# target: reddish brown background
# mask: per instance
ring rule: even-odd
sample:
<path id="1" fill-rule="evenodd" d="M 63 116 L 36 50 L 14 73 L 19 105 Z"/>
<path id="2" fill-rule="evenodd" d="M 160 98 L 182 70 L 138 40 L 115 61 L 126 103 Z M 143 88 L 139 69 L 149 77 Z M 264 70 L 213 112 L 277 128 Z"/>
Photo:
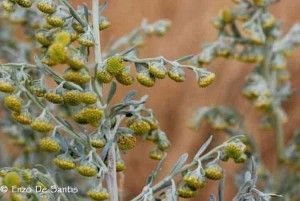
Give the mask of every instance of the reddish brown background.
<path id="1" fill-rule="evenodd" d="M 267 160 L 266 165 L 271 169 L 274 163 L 274 134 L 260 130 L 257 125 L 259 115 L 241 95 L 242 86 L 246 75 L 254 66 L 229 61 L 217 60 L 209 68 L 217 74 L 217 79 L 215 83 L 206 89 L 199 89 L 196 84 L 194 75 L 189 72 L 187 81 L 180 85 L 167 79 L 157 82 L 155 87 L 149 89 L 136 85 L 132 87 L 121 88 L 123 93 L 130 88 L 136 88 L 140 95 L 149 94 L 150 96 L 147 106 L 153 108 L 160 123 L 162 129 L 166 131 L 171 140 L 172 144 L 163 174 L 167 171 L 182 153 L 187 152 L 192 155 L 208 136 L 209 130 L 204 128 L 197 132 L 188 129 L 186 125 L 188 119 L 192 116 L 193 112 L 197 107 L 202 106 L 223 104 L 236 107 L 245 116 L 248 129 L 256 138 L 262 150 L 262 155 Z M 151 38 L 142 52 L 142 56 L 147 57 L 163 55 L 171 59 L 184 55 L 198 53 L 203 42 L 215 40 L 216 32 L 209 22 L 222 7 L 231 5 L 230 0 L 219 0 L 215 1 L 199 0 L 111 0 L 106 14 L 112 22 L 111 28 L 103 32 L 102 40 L 104 44 L 108 41 L 128 32 L 138 25 L 144 17 L 151 21 L 163 18 L 169 18 L 173 23 L 170 32 L 163 38 Z M 147 176 L 157 163 L 147 159 L 148 150 L 152 147 L 143 143 L 125 157 L 127 163 L 126 182 L 127 200 L 142 190 L 142 186 Z M 285 105 L 290 118 L 286 126 L 286 135 L 291 136 L 292 130 L 297 127 L 300 122 L 299 108 L 300 98 L 300 78 L 299 80 L 300 70 L 297 60 L 300 55 L 299 49 L 290 59 L 289 63 L 295 92 L 293 98 Z M 283 21 L 283 26 L 285 33 L 291 25 L 300 19 L 300 1 L 290 0 L 282 0 L 278 5 L 271 7 L 275 15 Z M 227 164 L 228 183 L 226 189 L 227 201 L 232 198 L 234 191 L 230 176 L 234 173 L 233 164 Z M 216 185 L 210 182 L 211 188 L 204 188 L 195 200 L 207 200 L 209 193 L 216 193 Z M 220 141 L 224 136 L 219 135 L 214 138 Z"/>

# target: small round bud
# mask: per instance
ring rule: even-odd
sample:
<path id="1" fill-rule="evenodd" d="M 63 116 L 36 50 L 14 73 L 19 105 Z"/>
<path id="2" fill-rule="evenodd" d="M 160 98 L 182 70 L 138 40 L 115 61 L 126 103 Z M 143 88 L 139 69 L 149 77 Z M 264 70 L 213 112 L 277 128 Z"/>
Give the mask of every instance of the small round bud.
<path id="1" fill-rule="evenodd" d="M 82 45 L 87 47 L 91 47 L 95 45 L 94 38 L 91 32 L 88 32 L 81 34 L 78 39 L 78 42 Z"/>
<path id="2" fill-rule="evenodd" d="M 36 119 L 38 120 L 34 120 L 31 124 L 31 128 L 36 131 L 38 132 L 45 133 L 46 133 L 52 130 L 53 129 L 53 125 L 47 121 L 43 120 L 42 120 Z"/>
<path id="3" fill-rule="evenodd" d="M 90 163 L 84 163 L 82 164 L 76 168 L 77 171 L 80 175 L 88 177 L 92 177 L 96 175 L 98 172 L 97 167 L 94 165 Z"/>
<path id="4" fill-rule="evenodd" d="M 107 70 L 97 70 L 96 75 L 97 80 L 101 83 L 110 83 L 112 81 L 113 77 Z"/>
<path id="5" fill-rule="evenodd" d="M 15 9 L 15 4 L 10 1 L 6 0 L 7 1 L 3 1 L 2 6 L 5 11 L 9 12 L 13 12 Z"/>
<path id="6" fill-rule="evenodd" d="M 187 174 L 186 174 L 183 179 L 186 184 L 190 187 L 194 189 L 196 189 L 203 188 L 205 185 L 205 177 L 200 173 L 192 172 Z"/>
<path id="7" fill-rule="evenodd" d="M 9 188 L 10 190 L 13 187 L 19 187 L 21 184 L 21 178 L 17 172 L 13 171 L 6 173 L 3 179 L 3 184 Z"/>
<path id="8" fill-rule="evenodd" d="M 66 71 L 63 75 L 63 78 L 68 81 L 73 82 L 79 85 L 81 85 L 85 84 L 90 81 L 91 77 L 89 74 L 81 71 L 77 71 L 70 70 Z"/>
<path id="9" fill-rule="evenodd" d="M 73 70 L 79 70 L 85 67 L 85 62 L 86 64 L 84 56 L 79 52 L 71 52 L 71 55 L 69 56 L 68 63 Z"/>
<path id="10" fill-rule="evenodd" d="M 72 106 L 76 106 L 80 104 L 81 102 L 81 94 L 80 92 L 75 90 L 70 90 L 72 91 L 68 91 L 63 94 L 63 97 L 64 103 Z"/>
<path id="11" fill-rule="evenodd" d="M 103 148 L 106 144 L 106 140 L 103 138 L 101 138 L 95 137 L 91 139 L 91 145 L 95 148 L 99 148 L 97 149 Z"/>
<path id="12" fill-rule="evenodd" d="M 166 69 L 164 67 L 153 64 L 149 66 L 149 70 L 150 74 L 154 76 L 156 78 L 161 79 L 165 78 L 166 74 Z"/>
<path id="13" fill-rule="evenodd" d="M 40 31 L 35 34 L 35 39 L 42 45 L 47 47 L 48 46 L 51 44 L 51 40 L 47 33 L 44 31 Z"/>
<path id="14" fill-rule="evenodd" d="M 78 23 L 76 19 L 74 19 L 72 23 L 72 28 L 79 33 L 84 33 L 84 29 L 79 22 Z"/>
<path id="15" fill-rule="evenodd" d="M 151 87 L 154 86 L 155 82 L 155 78 L 150 75 L 149 72 L 145 71 L 144 72 L 140 72 L 136 75 L 138 76 L 136 77 L 138 82 L 142 85 L 147 87 Z"/>
<path id="16" fill-rule="evenodd" d="M 56 7 L 53 1 L 54 0 L 40 0 L 37 4 L 37 8 L 42 12 L 48 14 L 52 14 L 56 11 Z"/>
<path id="17" fill-rule="evenodd" d="M 197 192 L 193 189 L 185 185 L 177 189 L 178 196 L 184 198 L 190 198 L 195 197 L 196 193 Z"/>
<path id="18" fill-rule="evenodd" d="M 85 93 L 81 93 L 80 98 L 81 98 L 81 102 L 85 104 L 95 104 L 97 102 L 97 98 L 96 94 L 95 94 L 91 92 L 83 92 Z"/>
<path id="19" fill-rule="evenodd" d="M 60 43 L 53 43 L 53 44 L 49 46 L 48 51 L 48 55 L 50 60 L 51 60 L 55 63 L 65 63 L 68 58 L 67 48 L 64 45 Z"/>
<path id="20" fill-rule="evenodd" d="M 71 41 L 71 36 L 69 32 L 65 31 L 61 31 L 57 33 L 56 33 L 54 37 L 54 43 L 58 43 L 64 46 L 67 46 Z"/>
<path id="21" fill-rule="evenodd" d="M 63 102 L 63 97 L 60 95 L 53 92 L 47 92 L 44 96 L 46 100 L 47 100 L 52 103 L 57 104 L 62 104 Z"/>
<path id="22" fill-rule="evenodd" d="M 46 19 L 48 24 L 54 27 L 63 27 L 64 23 L 64 20 L 58 13 L 54 13 L 48 16 L 47 17 Z"/>
<path id="23" fill-rule="evenodd" d="M 214 73 L 208 71 L 207 73 L 201 74 L 199 76 L 198 81 L 198 85 L 201 87 L 206 87 L 210 85 L 215 79 L 215 77 L 216 77 Z"/>
<path id="24" fill-rule="evenodd" d="M 13 93 L 15 90 L 15 88 L 11 83 L 3 81 L 0 81 L 0 91 L 4 93 Z"/>
<path id="25" fill-rule="evenodd" d="M 25 196 L 20 193 L 11 193 L 10 197 L 11 201 L 25 201 L 28 200 L 24 197 Z"/>
<path id="26" fill-rule="evenodd" d="M 22 99 L 21 99 L 14 95 L 9 95 L 4 97 L 4 105 L 9 109 L 16 112 L 20 112 L 22 107 Z"/>
<path id="27" fill-rule="evenodd" d="M 140 135 L 147 134 L 150 130 L 151 128 L 148 122 L 142 119 L 135 119 L 131 122 L 127 122 L 129 123 L 129 128 L 135 133 L 133 134 Z"/>
<path id="28" fill-rule="evenodd" d="M 110 22 L 107 18 L 103 18 L 101 19 L 100 20 L 99 27 L 100 31 L 101 31 L 110 27 L 111 23 Z"/>
<path id="29" fill-rule="evenodd" d="M 59 152 L 61 149 L 59 142 L 55 139 L 50 137 L 45 137 L 47 138 L 43 138 L 39 141 L 39 145 L 42 150 L 48 152 Z"/>
<path id="30" fill-rule="evenodd" d="M 75 168 L 75 164 L 72 159 L 73 158 L 68 157 L 64 155 L 60 155 L 58 156 L 53 160 L 54 164 L 60 168 L 60 169 L 67 170 L 73 169 Z"/>
<path id="31" fill-rule="evenodd" d="M 212 180 L 219 180 L 223 178 L 223 171 L 221 167 L 217 164 L 212 164 L 205 168 L 205 177 Z"/>
<path id="32" fill-rule="evenodd" d="M 117 75 L 123 71 L 125 67 L 124 63 L 122 58 L 118 56 L 114 56 L 109 58 L 108 58 L 106 62 L 106 69 L 110 74 L 115 76 L 116 75 Z"/>
<path id="33" fill-rule="evenodd" d="M 116 76 L 116 80 L 120 83 L 126 86 L 133 84 L 134 80 L 134 79 L 131 75 L 131 74 L 125 71 L 123 71 L 117 75 Z"/>
<path id="34" fill-rule="evenodd" d="M 165 152 L 159 149 L 155 148 L 156 149 L 151 150 L 149 154 L 149 157 L 154 160 L 162 160 L 163 158 L 166 154 Z"/>
<path id="35" fill-rule="evenodd" d="M 110 197 L 109 193 L 104 189 L 100 191 L 96 190 L 89 190 L 87 193 L 88 197 L 95 201 L 103 201 L 109 199 Z"/>
<path id="36" fill-rule="evenodd" d="M 176 67 L 173 67 L 169 70 L 168 75 L 169 77 L 176 82 L 183 82 L 185 79 L 185 75 L 184 71 L 180 68 Z"/>
<path id="37" fill-rule="evenodd" d="M 116 166 L 116 170 L 117 172 L 121 172 L 125 170 L 126 168 L 125 163 L 122 161 L 117 161 Z"/>
<path id="38" fill-rule="evenodd" d="M 226 23 L 230 23 L 232 20 L 233 19 L 232 12 L 232 11 L 227 7 L 225 8 L 221 10 L 220 9 L 219 17 Z"/>
<path id="39" fill-rule="evenodd" d="M 229 157 L 234 159 L 238 159 L 243 153 L 245 149 L 245 145 L 241 143 L 232 142 L 228 144 L 224 149 L 224 153 Z"/>
<path id="40" fill-rule="evenodd" d="M 18 2 L 16 3 L 22 7 L 26 8 L 30 8 L 32 4 L 32 1 L 30 0 L 19 0 L 15 1 Z"/>
<path id="41" fill-rule="evenodd" d="M 130 150 L 134 148 L 136 144 L 136 137 L 129 134 L 120 134 L 118 137 L 117 141 L 118 145 L 118 147 L 122 150 Z"/>
<path id="42" fill-rule="evenodd" d="M 25 113 L 21 113 L 21 114 L 17 112 L 13 112 L 12 115 L 13 119 L 17 121 L 19 123 L 25 125 L 30 125 L 32 122 L 32 120 L 30 116 Z"/>
<path id="43" fill-rule="evenodd" d="M 104 114 L 103 110 L 102 110 L 98 108 L 84 108 L 73 116 L 74 120 L 78 123 L 82 124 L 86 124 L 91 123 L 89 124 L 97 123 L 101 120 Z"/>

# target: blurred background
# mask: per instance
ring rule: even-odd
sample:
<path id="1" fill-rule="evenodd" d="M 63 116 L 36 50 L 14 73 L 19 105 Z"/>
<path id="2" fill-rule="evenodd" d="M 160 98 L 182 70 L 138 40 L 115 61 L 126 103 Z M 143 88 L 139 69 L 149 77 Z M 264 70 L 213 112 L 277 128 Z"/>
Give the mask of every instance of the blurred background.
<path id="1" fill-rule="evenodd" d="M 219 59 L 209 66 L 210 70 L 216 73 L 217 79 L 212 85 L 202 90 L 197 86 L 194 74 L 189 73 L 185 83 L 175 83 L 167 79 L 157 82 L 153 88 L 148 89 L 138 84 L 128 87 L 120 87 L 120 98 L 130 89 L 137 89 L 139 95 L 149 94 L 147 106 L 153 109 L 160 123 L 160 127 L 167 133 L 171 141 L 172 145 L 168 153 L 168 157 L 161 175 L 165 175 L 181 154 L 187 152 L 192 156 L 212 132 L 205 124 L 197 131 L 192 130 L 187 127 L 187 123 L 198 107 L 205 106 L 223 105 L 235 107 L 245 118 L 247 129 L 255 138 L 262 151 L 262 155 L 266 162 L 266 166 L 271 170 L 275 163 L 275 144 L 274 135 L 271 131 L 267 132 L 259 128 L 259 114 L 241 94 L 242 87 L 248 73 L 252 70 L 253 66 L 231 61 Z M 219 0 L 215 1 L 201 0 L 125 0 L 110 0 L 108 8 L 105 12 L 112 24 L 110 28 L 102 32 L 102 42 L 105 46 L 110 41 L 129 32 L 140 24 L 144 17 L 151 22 L 162 18 L 166 18 L 172 21 L 171 30 L 162 38 L 150 37 L 142 51 L 141 57 L 149 57 L 163 55 L 168 58 L 173 59 L 185 55 L 198 53 L 204 43 L 215 40 L 217 32 L 210 23 L 212 18 L 217 15 L 218 11 L 225 6 L 232 6 L 231 0 Z M 126 180 L 125 187 L 127 201 L 141 191 L 148 175 L 157 163 L 147 158 L 148 152 L 151 147 L 148 143 L 139 143 L 138 147 L 125 156 L 127 167 L 125 174 Z M 287 139 L 292 136 L 292 132 L 300 122 L 300 69 L 299 64 L 300 52 L 298 49 L 289 60 L 289 66 L 292 78 L 292 86 L 295 92 L 290 100 L 284 105 L 289 116 L 289 120 L 285 127 Z M 282 21 L 284 33 L 295 23 L 300 21 L 300 1 L 290 0 L 283 0 L 272 7 L 273 14 Z M 232 176 L 238 170 L 238 166 L 231 163 L 226 163 L 226 200 L 231 200 L 236 190 Z M 210 193 L 217 194 L 217 182 L 209 182 L 209 188 L 204 188 L 194 200 L 207 200 Z M 215 136 L 213 145 L 221 141 L 227 136 L 220 134 Z M 73 4 L 85 2 L 77 0 Z"/>

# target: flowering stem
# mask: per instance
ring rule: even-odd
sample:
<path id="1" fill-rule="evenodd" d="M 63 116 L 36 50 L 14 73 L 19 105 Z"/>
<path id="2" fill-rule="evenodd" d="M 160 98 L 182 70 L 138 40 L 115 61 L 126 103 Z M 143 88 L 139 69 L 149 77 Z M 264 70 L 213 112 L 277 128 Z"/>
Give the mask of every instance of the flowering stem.
<path id="1" fill-rule="evenodd" d="M 156 193 L 167 187 L 171 185 L 171 182 L 172 178 L 181 173 L 185 171 L 198 164 L 199 161 L 202 161 L 211 158 L 212 155 L 216 153 L 227 145 L 228 141 L 227 141 L 222 144 L 216 147 L 210 151 L 200 157 L 196 160 L 192 161 L 191 163 L 184 166 L 178 171 L 177 171 L 172 174 L 167 175 L 167 176 L 155 185 L 151 187 L 153 193 Z M 133 201 L 137 201 L 142 198 L 143 194 L 144 193 L 141 193 L 133 199 L 131 200 Z"/>

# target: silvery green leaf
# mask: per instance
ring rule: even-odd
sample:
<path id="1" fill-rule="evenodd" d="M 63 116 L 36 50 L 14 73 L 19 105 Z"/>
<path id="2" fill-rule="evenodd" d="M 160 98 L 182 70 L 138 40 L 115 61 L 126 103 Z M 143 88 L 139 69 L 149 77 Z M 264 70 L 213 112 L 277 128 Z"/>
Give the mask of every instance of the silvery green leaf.
<path id="1" fill-rule="evenodd" d="M 196 154 L 194 158 L 194 160 L 197 160 L 206 150 L 210 144 L 212 140 L 213 136 L 211 135 L 207 141 L 202 145 Z"/>
<path id="2" fill-rule="evenodd" d="M 110 102 L 115 94 L 117 87 L 116 83 L 113 81 L 110 86 L 110 88 L 107 99 L 107 103 L 111 103 Z"/>
<path id="3" fill-rule="evenodd" d="M 133 91 L 129 91 L 123 100 L 124 103 L 125 101 L 125 103 L 134 100 L 132 99 L 136 96 L 137 92 L 132 90 Z"/>
<path id="4" fill-rule="evenodd" d="M 160 160 L 155 170 L 151 171 L 153 172 L 148 176 L 146 183 L 147 186 L 151 186 L 155 179 L 157 178 L 158 174 L 162 167 L 165 161 L 166 157 L 166 156 L 161 160 Z"/>
<path id="5" fill-rule="evenodd" d="M 180 156 L 180 157 L 172 169 L 170 173 L 170 175 L 174 175 L 178 173 L 185 164 L 188 158 L 188 154 L 186 153 Z"/>

